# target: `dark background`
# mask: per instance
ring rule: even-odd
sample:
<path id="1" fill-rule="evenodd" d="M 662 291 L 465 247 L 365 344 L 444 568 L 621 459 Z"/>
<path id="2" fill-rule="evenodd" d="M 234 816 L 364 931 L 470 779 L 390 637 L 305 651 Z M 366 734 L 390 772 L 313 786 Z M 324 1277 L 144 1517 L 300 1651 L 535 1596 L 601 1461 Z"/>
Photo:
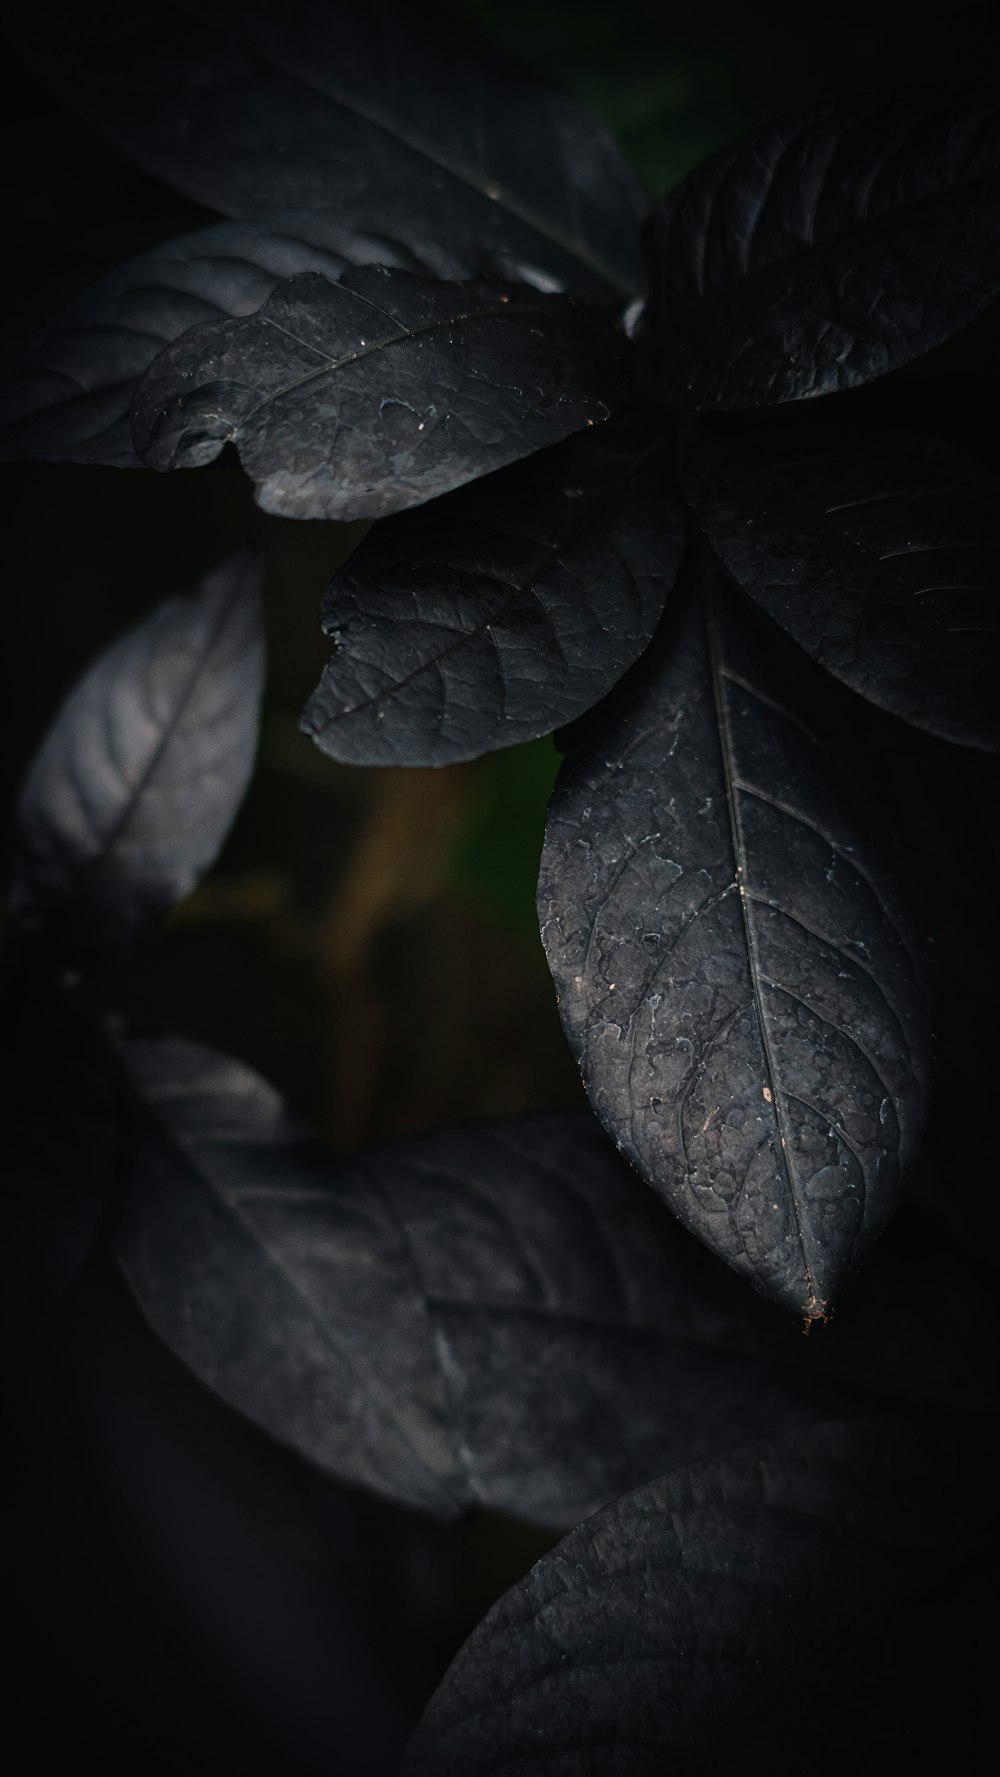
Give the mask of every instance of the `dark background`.
<path id="1" fill-rule="evenodd" d="M 532 901 L 545 808 L 559 759 L 551 740 L 441 771 L 357 770 L 332 765 L 297 731 L 297 716 L 327 657 L 317 618 L 319 594 L 364 527 L 278 521 L 259 512 L 238 469 L 172 474 L 24 464 L 0 473 L 10 622 L 2 659 L 0 794 L 9 811 L 26 763 L 67 687 L 115 633 L 250 537 L 265 550 L 269 676 L 258 773 L 219 864 L 151 944 L 88 989 L 91 1002 L 228 1049 L 262 1070 L 336 1147 L 348 1148 L 431 1126 L 584 1101 L 560 1030 Z M 12 1770 L 33 1772 L 48 1756 L 81 1771 L 374 1771 L 387 1768 L 452 1648 L 486 1607 L 549 1543 L 541 1533 L 486 1516 L 457 1530 L 425 1525 L 326 1483 L 210 1398 L 155 1341 L 99 1253 L 49 1329 L 23 1329 L 15 1401 L 21 1462 L 8 1521 L 9 1616 L 17 1645 L 12 1716 L 24 1737 Z M 867 5 L 550 4 L 465 0 L 452 8 L 606 117 L 655 196 L 711 151 L 768 117 L 827 98 L 915 81 L 1000 85 L 1000 24 L 995 6 L 947 6 L 932 27 L 912 11 Z M 934 741 L 890 764 L 872 758 L 874 796 L 899 824 L 937 953 L 940 1077 L 927 1147 L 912 1189 L 971 1246 L 993 1165 L 987 1113 L 995 1082 L 995 771 Z M 124 164 L 7 53 L 0 72 L 5 244 L 3 344 L 12 349 L 56 306 L 118 260 L 209 217 Z M 942 430 L 995 467 L 1000 325 L 992 314 L 891 382 L 900 412 Z"/>

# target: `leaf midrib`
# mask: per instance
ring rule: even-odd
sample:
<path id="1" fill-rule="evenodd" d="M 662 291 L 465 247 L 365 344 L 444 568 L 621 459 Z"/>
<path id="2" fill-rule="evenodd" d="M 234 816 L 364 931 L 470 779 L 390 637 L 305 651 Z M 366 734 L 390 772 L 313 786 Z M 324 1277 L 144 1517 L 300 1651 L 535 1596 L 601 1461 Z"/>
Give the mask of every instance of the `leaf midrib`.
<path id="1" fill-rule="evenodd" d="M 512 314 L 535 314 L 552 318 L 553 308 L 497 298 L 496 302 L 488 306 L 435 318 L 371 342 L 338 358 L 325 357 L 321 365 L 289 383 L 265 395 L 224 434 L 220 444 L 236 441 L 239 434 L 258 413 L 310 383 L 379 352 L 444 327 L 460 326 L 477 320 Z M 230 324 L 238 327 L 253 319 L 260 319 L 263 325 L 272 327 L 305 350 L 321 354 L 321 348 L 302 338 L 258 309 L 256 316 L 239 317 Z M 370 300 L 346 283 L 335 283 L 330 279 L 331 289 L 340 289 L 364 301 Z M 212 321 L 205 324 L 208 329 L 215 329 L 220 323 Z M 156 427 L 155 421 L 146 444 L 152 441 Z M 191 393 L 196 398 L 201 390 L 197 388 Z M 158 419 L 167 411 L 160 407 Z M 301 274 L 307 276 L 320 276 L 324 274 Z"/>
<path id="2" fill-rule="evenodd" d="M 807 1317 L 814 1311 L 824 1311 L 827 1305 L 819 1298 L 805 1242 L 804 1219 L 792 1169 L 788 1157 L 791 1131 L 784 1105 L 784 1089 L 778 1077 L 760 990 L 762 972 L 759 968 L 756 941 L 749 910 L 742 833 L 736 801 L 737 778 L 722 688 L 722 666 L 717 613 L 712 585 L 712 568 L 709 560 L 705 568 L 705 619 L 714 708 L 719 739 L 732 847 L 736 867 L 740 905 L 754 1008 L 768 1076 L 766 1083 L 772 1095 L 771 1108 L 780 1143 L 781 1163 L 795 1217 L 796 1232 L 803 1263 L 806 1298 L 799 1306 Z"/>

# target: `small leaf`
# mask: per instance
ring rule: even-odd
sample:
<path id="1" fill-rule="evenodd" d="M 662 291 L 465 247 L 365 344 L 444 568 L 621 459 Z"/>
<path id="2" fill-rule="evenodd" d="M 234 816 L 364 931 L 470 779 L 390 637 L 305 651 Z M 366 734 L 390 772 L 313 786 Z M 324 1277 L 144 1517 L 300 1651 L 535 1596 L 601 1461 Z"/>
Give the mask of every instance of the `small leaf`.
<path id="1" fill-rule="evenodd" d="M 932 90 L 858 98 L 780 119 L 713 157 L 653 208 L 642 235 L 652 289 L 645 319 L 649 392 L 685 408 L 732 409 L 771 405 L 853 387 L 893 370 L 949 337 L 982 310 L 1000 290 L 1000 110 L 992 95 Z"/>
<path id="2" fill-rule="evenodd" d="M 790 1310 L 808 1317 L 825 1315 L 893 1210 L 922 1119 L 927 1040 L 925 999 L 892 889 L 874 848 L 845 817 L 835 762 L 794 711 L 773 647 L 722 584 L 710 584 L 705 604 L 692 594 L 638 667 L 591 719 L 565 763 L 550 806 L 539 884 L 539 914 L 564 1026 L 601 1121 L 649 1182 L 710 1248 Z"/>
<path id="3" fill-rule="evenodd" d="M 70 303 L 16 359 L 0 385 L 0 456 L 138 466 L 132 443 L 130 408 L 136 385 L 158 353 L 190 328 L 205 322 L 254 314 L 282 279 L 308 271 L 336 279 L 349 265 L 376 262 L 446 277 L 462 270 L 446 252 L 430 247 L 423 261 L 400 242 L 349 227 L 331 211 L 283 212 L 247 222 L 226 222 L 178 238 L 127 262 Z"/>
<path id="4" fill-rule="evenodd" d="M 939 1676 L 951 1630 L 935 1616 L 936 1592 L 985 1551 L 988 1530 L 972 1440 L 953 1419 L 907 1421 L 872 1416 L 817 1426 L 675 1471 L 615 1502 L 573 1531 L 493 1607 L 459 1653 L 427 1709 L 402 1767 L 405 1777 L 495 1777 L 530 1771 L 534 1777 L 659 1777 L 666 1771 L 719 1773 L 793 1768 L 810 1739 L 809 1766 L 828 1777 L 844 1765 L 826 1752 L 841 1720 L 854 1753 L 887 1715 L 898 1747 L 902 1717 L 911 1712 L 912 1690 L 890 1659 L 914 1609 L 927 1611 Z M 891 1692 L 865 1709 L 867 1664 L 886 1653 Z M 804 1717 L 797 1706 L 808 1687 L 816 1692 Z M 744 1756 L 749 1733 L 755 1757 Z"/>
<path id="5" fill-rule="evenodd" d="M 232 557 L 206 578 L 196 595 L 171 599 L 106 651 L 72 691 L 31 767 L 18 810 L 12 913 L 22 936 L 42 945 L 74 968 L 113 958 L 152 928 L 190 891 L 218 854 L 244 794 L 253 766 L 264 663 L 258 563 L 248 551 Z"/>
<path id="6" fill-rule="evenodd" d="M 680 464 L 685 490 L 704 533 L 737 583 L 823 668 L 881 707 L 946 739 L 994 749 L 1000 747 L 997 683 L 1000 678 L 1000 556 L 995 537 L 1000 482 L 949 444 L 917 434 L 823 425 L 795 413 L 778 424 L 748 426 L 731 439 L 692 426 L 685 434 Z"/>
<path id="7" fill-rule="evenodd" d="M 610 689 L 649 641 L 677 572 L 683 539 L 683 516 L 670 482 L 663 431 L 631 416 L 597 430 L 375 528 L 326 590 L 322 624 L 337 646 L 319 687 L 303 714 L 302 726 L 331 757 L 352 764 L 441 765 L 539 737 L 582 713 Z"/>
<path id="8" fill-rule="evenodd" d="M 526 287 L 438 282 L 381 266 L 350 269 L 337 284 L 315 273 L 283 281 L 255 316 L 194 327 L 153 362 L 135 397 L 134 436 L 138 455 L 158 470 L 201 466 L 216 458 L 225 443 L 235 443 L 264 510 L 295 518 L 371 519 L 429 499 L 606 418 L 621 375 L 620 347 L 605 314 L 561 298 L 542 296 Z"/>
<path id="9" fill-rule="evenodd" d="M 630 296 L 642 281 L 636 234 L 644 206 L 642 190 L 605 128 L 583 106 L 532 78 L 446 11 L 427 4 L 305 0 L 291 8 L 245 0 L 163 0 L 155 31 L 127 0 L 97 0 L 85 8 L 46 0 L 7 21 L 15 42 L 36 69 L 120 149 L 158 177 L 210 207 L 239 217 L 277 208 L 324 208 L 346 226 L 400 240 L 423 259 L 425 242 L 439 240 L 464 262 L 454 276 L 497 275 L 605 300 Z"/>
<path id="10" fill-rule="evenodd" d="M 336 1476 L 445 1517 L 477 1504 L 564 1528 L 636 1481 L 736 1440 L 807 1424 L 873 1395 L 978 1406 L 993 1387 L 982 1297 L 967 1288 L 966 1265 L 911 1218 L 885 1242 L 842 1319 L 820 1339 L 803 1340 L 667 1217 L 586 1113 L 547 1115 L 423 1136 L 341 1161 L 289 1119 L 275 1093 L 245 1065 L 185 1042 L 129 1040 L 123 1058 L 139 1109 L 124 1148 L 116 1250 L 137 1301 L 162 1341 L 212 1389 L 279 1440 Z M 929 1327 L 902 1304 L 933 1292 L 941 1322 Z"/>

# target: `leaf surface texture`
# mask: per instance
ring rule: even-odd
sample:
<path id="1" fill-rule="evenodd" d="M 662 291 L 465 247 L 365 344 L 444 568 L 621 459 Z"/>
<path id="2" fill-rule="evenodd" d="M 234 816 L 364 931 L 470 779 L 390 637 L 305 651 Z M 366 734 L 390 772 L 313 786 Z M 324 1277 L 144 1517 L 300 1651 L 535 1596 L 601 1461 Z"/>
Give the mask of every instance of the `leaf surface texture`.
<path id="1" fill-rule="evenodd" d="M 891 877 L 847 815 L 850 785 L 838 784 L 835 762 L 790 703 L 790 681 L 773 658 L 777 650 L 714 572 L 705 591 L 695 585 L 633 674 L 585 724 L 563 767 L 550 807 L 539 882 L 539 914 L 563 1022 L 597 1115 L 643 1175 L 702 1240 L 767 1293 L 806 1318 L 826 1314 L 890 1215 L 921 1126 L 929 1044 L 922 974 Z"/>

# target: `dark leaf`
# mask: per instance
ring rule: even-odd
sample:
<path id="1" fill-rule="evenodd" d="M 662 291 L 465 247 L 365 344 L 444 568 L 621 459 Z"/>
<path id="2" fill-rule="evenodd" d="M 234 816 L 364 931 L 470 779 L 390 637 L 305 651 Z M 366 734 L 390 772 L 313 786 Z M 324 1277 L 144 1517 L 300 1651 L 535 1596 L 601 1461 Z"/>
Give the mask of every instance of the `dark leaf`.
<path id="1" fill-rule="evenodd" d="M 649 641 L 678 570 L 684 523 L 668 472 L 666 441 L 658 428 L 631 416 L 594 431 L 425 507 L 377 526 L 329 586 L 323 604 L 323 630 L 335 640 L 335 651 L 301 724 L 330 757 L 353 764 L 441 765 L 535 738 L 582 713 L 610 689 Z"/>
<path id="2" fill-rule="evenodd" d="M 160 470 L 203 466 L 234 442 L 263 509 L 289 518 L 372 519 L 434 497 L 607 417 L 622 369 L 619 345 L 604 313 L 521 286 L 441 283 L 380 265 L 348 270 L 337 284 L 318 274 L 304 274 L 281 283 L 256 315 L 195 327 L 155 359 L 136 394 L 134 444 L 142 459 Z"/>
<path id="3" fill-rule="evenodd" d="M 822 667 L 883 708 L 949 740 L 993 748 L 1000 746 L 1000 552 L 995 538 L 1000 482 L 949 444 L 915 434 L 823 425 L 797 414 L 782 417 L 782 423 L 743 429 L 732 439 L 690 427 L 681 450 L 684 489 L 711 544 L 735 580 Z"/>
<path id="4" fill-rule="evenodd" d="M 244 1065 L 183 1042 L 131 1041 L 124 1058 L 142 1110 L 123 1165 L 125 1190 L 115 1245 L 137 1300 L 159 1335 L 206 1384 L 275 1436 L 336 1475 L 445 1516 L 477 1503 L 564 1528 L 637 1480 L 736 1440 L 814 1421 L 867 1391 L 924 1400 L 980 1402 L 992 1373 L 981 1302 L 943 1240 L 911 1224 L 886 1243 L 840 1324 L 805 1342 L 668 1218 L 586 1114 L 551 1115 L 416 1138 L 342 1162 L 288 1119 L 274 1093 Z M 910 1290 L 938 1313 L 905 1313 Z"/>
<path id="5" fill-rule="evenodd" d="M 258 564 L 251 552 L 240 552 L 209 575 L 194 595 L 169 600 L 102 655 L 71 693 L 34 761 L 19 805 L 11 908 L 20 933 L 30 944 L 39 941 L 62 962 L 79 968 L 113 957 L 154 927 L 214 861 L 242 799 L 253 767 L 264 664 Z"/>
<path id="6" fill-rule="evenodd" d="M 642 234 L 652 290 L 645 323 L 650 391 L 684 408 L 732 409 L 768 405 L 844 389 L 888 373 L 947 338 L 987 305 L 1000 287 L 1000 110 L 990 94 L 928 90 L 866 97 L 782 118 L 712 158 L 654 208 Z"/>
<path id="7" fill-rule="evenodd" d="M 100 1030 L 60 1001 L 37 1000 L 18 992 L 5 995 L 0 1043 L 0 1126 L 3 1130 L 2 1207 L 6 1261 L 3 1312 L 12 1337 L 34 1343 L 37 1326 L 78 1272 L 104 1214 L 116 1177 L 119 1128 L 117 1069 Z"/>
<path id="8" fill-rule="evenodd" d="M 133 467 L 139 463 L 133 449 L 130 407 L 137 383 L 159 352 L 192 327 L 204 322 L 253 314 L 283 279 L 309 270 L 336 279 L 351 264 L 378 262 L 445 276 L 457 270 L 447 254 L 430 249 L 422 260 L 399 242 L 349 228 L 330 211 L 288 212 L 246 222 L 227 222 L 183 236 L 122 265 L 63 310 L 17 359 L 0 385 L 0 456 L 82 461 Z"/>
<path id="9" fill-rule="evenodd" d="M 598 1116 L 646 1178 L 705 1243 L 774 1298 L 805 1317 L 825 1314 L 889 1217 L 921 1124 L 927 1041 L 925 1001 L 892 891 L 874 849 L 842 812 L 850 786 L 838 784 L 836 763 L 788 704 L 794 675 L 778 670 L 774 646 L 721 582 L 709 580 L 705 600 L 692 595 L 569 753 L 551 803 L 539 885 L 539 913 L 564 1025 Z"/>
<path id="10" fill-rule="evenodd" d="M 676 1471 L 621 1499 L 578 1527 L 496 1604 L 464 1646 L 426 1711 L 403 1766 L 406 1777 L 498 1777 L 515 1772 L 542 1777 L 660 1777 L 667 1772 L 793 1769 L 807 1743 L 809 1768 L 830 1777 L 844 1766 L 827 1755 L 836 1720 L 855 1726 L 853 1753 L 865 1771 L 868 1716 L 856 1713 L 868 1662 L 937 1588 L 958 1577 L 988 1536 L 974 1444 L 955 1421 L 869 1417 L 823 1424 Z M 894 1690 L 880 1703 L 898 1735 L 913 1706 L 906 1674 L 893 1673 Z M 768 1728 L 764 1763 L 743 1758 L 745 1737 L 763 1715 Z M 930 1620 L 938 1672 L 946 1662 L 949 1628 Z M 816 1705 L 803 1720 L 796 1706 L 819 1670 Z"/>
<path id="11" fill-rule="evenodd" d="M 418 2 L 303 0 L 292 7 L 242 0 L 166 0 L 151 31 L 148 16 L 125 0 L 97 0 L 83 8 L 52 1 L 10 19 L 14 40 L 36 68 L 122 150 L 160 178 L 211 207 L 236 216 L 284 207 L 330 209 L 344 226 L 391 237 L 423 259 L 426 241 L 438 238 L 462 260 L 460 277 L 492 273 L 603 298 L 632 294 L 642 278 L 635 233 L 644 207 L 641 190 L 606 131 L 585 108 L 520 71 L 446 12 Z"/>

